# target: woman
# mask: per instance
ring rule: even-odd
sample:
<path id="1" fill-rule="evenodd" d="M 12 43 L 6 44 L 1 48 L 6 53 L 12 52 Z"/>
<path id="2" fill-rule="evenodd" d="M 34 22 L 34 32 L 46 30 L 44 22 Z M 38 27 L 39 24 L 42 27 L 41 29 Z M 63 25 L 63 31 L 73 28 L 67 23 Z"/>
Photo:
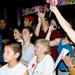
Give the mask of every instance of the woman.
<path id="1" fill-rule="evenodd" d="M 50 17 L 50 21 L 49 23 L 49 19 L 45 19 L 44 16 L 44 14 L 40 12 L 38 12 L 38 15 L 37 13 L 39 20 L 38 18 L 38 23 L 35 30 L 35 34 L 39 37 L 37 38 L 45 38 L 48 32 L 49 26 L 52 25 L 54 26 L 57 27 L 58 23 L 57 19 L 54 17 L 55 18 Z M 57 28 L 55 29 L 57 30 L 54 30 L 51 34 L 50 40 L 52 40 L 56 38 L 60 38 L 64 36 L 63 35 L 60 28 L 61 27 Z M 58 46 L 53 46 L 55 47 L 51 47 L 52 54 L 51 54 L 54 60 L 56 61 L 58 56 L 57 47 Z M 42 26 L 43 31 L 40 30 L 41 26 Z"/>
<path id="2" fill-rule="evenodd" d="M 35 43 L 35 55 L 30 62 L 28 66 L 29 75 L 55 75 L 55 72 L 53 72 L 54 61 L 50 54 L 51 53 L 50 48 L 49 41 L 44 39 L 38 39 Z"/>
<path id="3" fill-rule="evenodd" d="M 75 35 L 75 30 L 70 26 L 71 24 L 66 21 L 59 11 L 56 6 L 50 6 L 50 9 L 55 15 L 58 20 L 58 22 L 59 22 L 61 26 L 67 34 L 69 37 L 73 42 L 75 45 L 75 37 L 74 33 Z M 70 72 L 71 75 L 75 75 L 75 63 L 73 63 L 72 60 L 73 59 L 74 59 L 74 57 L 70 58 L 72 57 L 66 56 L 67 57 L 63 58 L 64 61 L 69 68 Z M 73 60 L 74 61 L 75 62 L 75 60 Z"/>
<path id="4" fill-rule="evenodd" d="M 19 26 L 18 26 L 14 28 L 13 33 L 14 38 L 16 41 L 21 43 L 21 46 L 23 42 L 22 37 L 22 28 Z"/>
<path id="5" fill-rule="evenodd" d="M 28 64 L 34 55 L 34 43 L 33 45 L 34 41 L 35 43 L 36 37 L 33 32 L 33 29 L 30 27 L 24 27 L 22 30 L 22 36 L 24 43 L 22 45 L 22 56 L 20 62 L 21 62 L 27 66 L 28 66 Z"/>
<path id="6" fill-rule="evenodd" d="M 53 40 L 51 40 L 50 39 L 50 37 L 53 30 L 54 32 L 55 28 L 53 25 L 50 25 L 46 38 L 48 40 L 50 40 L 50 42 L 50 46 L 53 47 L 54 46 L 58 46 L 57 49 L 59 55 L 63 49 L 64 48 L 68 50 L 69 51 L 68 56 L 72 56 L 72 54 L 74 47 L 72 46 L 72 42 L 71 41 L 68 37 L 64 31 L 65 36 L 62 38 L 57 38 Z M 61 60 L 58 66 L 58 75 L 69 75 L 68 68 L 63 61 L 64 60 Z"/>
<path id="7" fill-rule="evenodd" d="M 54 6 L 50 5 L 50 9 L 55 15 L 57 19 L 61 26 L 70 38 L 73 42 L 74 44 L 75 42 L 75 36 L 74 33 L 75 35 L 75 30 L 71 27 L 70 26 L 71 24 L 67 21 L 65 19 L 61 14 L 56 6 Z"/>

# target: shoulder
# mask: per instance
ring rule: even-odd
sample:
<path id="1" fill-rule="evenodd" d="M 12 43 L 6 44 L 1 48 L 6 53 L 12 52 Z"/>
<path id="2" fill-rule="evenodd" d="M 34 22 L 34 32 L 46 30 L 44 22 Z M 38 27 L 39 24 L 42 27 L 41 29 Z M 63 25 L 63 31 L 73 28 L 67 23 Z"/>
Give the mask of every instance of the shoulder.
<path id="1" fill-rule="evenodd" d="M 37 57 L 35 54 L 34 56 L 31 60 L 30 62 L 36 61 Z"/>
<path id="2" fill-rule="evenodd" d="M 29 45 L 33 48 L 35 47 L 34 44 Z"/>
<path id="3" fill-rule="evenodd" d="M 25 73 L 28 69 L 26 66 L 21 63 L 19 63 L 16 69 L 20 72 Z"/>
<path id="4" fill-rule="evenodd" d="M 34 52 L 34 50 L 35 46 L 32 44 L 31 44 L 29 49 Z"/>
<path id="5" fill-rule="evenodd" d="M 44 61 L 44 62 L 48 64 L 49 63 L 50 64 L 54 64 L 54 61 L 51 55 L 49 55 L 49 54 L 45 56 Z"/>
<path id="6" fill-rule="evenodd" d="M 19 63 L 18 66 L 18 68 L 25 69 L 27 70 L 27 67 L 21 63 Z"/>
<path id="7" fill-rule="evenodd" d="M 43 61 L 40 65 L 43 65 L 41 66 L 45 69 L 53 69 L 54 65 L 54 61 L 52 57 L 50 55 L 46 55 L 46 56 Z"/>
<path id="8" fill-rule="evenodd" d="M 33 65 L 31 64 L 36 63 L 37 56 L 35 55 L 31 60 L 29 63 L 29 65 Z"/>
<path id="9" fill-rule="evenodd" d="M 7 64 L 5 65 L 0 68 L 0 71 L 7 68 Z"/>

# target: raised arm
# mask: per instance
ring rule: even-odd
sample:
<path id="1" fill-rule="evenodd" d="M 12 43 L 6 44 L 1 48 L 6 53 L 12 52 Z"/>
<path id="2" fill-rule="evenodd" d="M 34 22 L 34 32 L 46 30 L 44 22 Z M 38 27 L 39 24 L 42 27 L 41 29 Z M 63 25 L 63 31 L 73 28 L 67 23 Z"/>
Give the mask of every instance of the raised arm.
<path id="1" fill-rule="evenodd" d="M 71 27 L 71 26 L 64 18 L 59 11 L 56 6 L 51 6 L 50 4 L 50 8 L 53 13 L 54 13 L 57 18 L 57 19 L 61 26 L 70 38 L 75 44 L 75 32 Z"/>
<path id="2" fill-rule="evenodd" d="M 44 17 L 45 13 L 38 12 L 37 15 L 40 17 L 42 25 L 44 32 L 46 32 L 49 27 L 47 23 L 46 22 Z"/>
<path id="3" fill-rule="evenodd" d="M 48 31 L 45 39 L 50 40 L 50 37 L 53 30 L 55 30 L 54 25 L 50 25 L 49 28 L 49 30 Z"/>
<path id="4" fill-rule="evenodd" d="M 39 36 L 41 25 L 41 20 L 38 16 L 38 23 L 35 30 L 35 35 L 38 36 Z"/>
<path id="5" fill-rule="evenodd" d="M 50 37 L 53 30 L 55 30 L 54 26 L 52 25 L 50 25 L 48 32 L 45 39 L 49 40 L 50 42 L 50 46 L 58 46 L 58 44 L 60 40 L 60 38 L 57 38 L 53 40 L 50 40 Z"/>

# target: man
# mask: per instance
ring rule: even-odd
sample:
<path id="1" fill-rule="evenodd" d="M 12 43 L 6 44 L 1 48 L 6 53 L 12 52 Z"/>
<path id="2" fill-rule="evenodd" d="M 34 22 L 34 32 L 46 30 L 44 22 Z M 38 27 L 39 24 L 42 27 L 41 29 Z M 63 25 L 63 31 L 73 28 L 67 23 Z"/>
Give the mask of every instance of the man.
<path id="1" fill-rule="evenodd" d="M 31 27 L 33 22 L 34 22 L 34 17 L 32 16 L 27 16 L 23 18 L 24 22 L 23 20 L 24 26 L 24 27 L 27 26 Z"/>

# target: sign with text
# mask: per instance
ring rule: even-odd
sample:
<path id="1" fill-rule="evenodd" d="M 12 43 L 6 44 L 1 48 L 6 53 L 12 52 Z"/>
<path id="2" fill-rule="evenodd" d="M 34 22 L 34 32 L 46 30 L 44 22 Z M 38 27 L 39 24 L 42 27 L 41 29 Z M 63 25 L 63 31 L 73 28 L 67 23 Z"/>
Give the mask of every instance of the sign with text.
<path id="1" fill-rule="evenodd" d="M 75 0 L 46 0 L 46 2 L 51 4 L 52 5 L 70 5 L 75 4 Z"/>
<path id="2" fill-rule="evenodd" d="M 51 5 L 61 5 L 59 6 L 64 5 L 70 5 L 75 4 L 75 0 L 46 0 L 46 1 L 48 4 L 44 5 L 36 6 L 24 9 L 21 10 L 22 12 L 21 16 L 23 16 L 21 17 L 31 14 L 39 12 L 37 11 L 44 12 L 50 11 L 48 7 L 48 6 L 49 2 Z"/>
<path id="3" fill-rule="evenodd" d="M 30 8 L 22 9 L 22 16 L 24 16 L 30 14 L 37 13 L 38 11 L 43 12 L 47 12 L 49 10 L 47 6 L 48 5 L 42 5 L 38 6 L 35 6 Z"/>

